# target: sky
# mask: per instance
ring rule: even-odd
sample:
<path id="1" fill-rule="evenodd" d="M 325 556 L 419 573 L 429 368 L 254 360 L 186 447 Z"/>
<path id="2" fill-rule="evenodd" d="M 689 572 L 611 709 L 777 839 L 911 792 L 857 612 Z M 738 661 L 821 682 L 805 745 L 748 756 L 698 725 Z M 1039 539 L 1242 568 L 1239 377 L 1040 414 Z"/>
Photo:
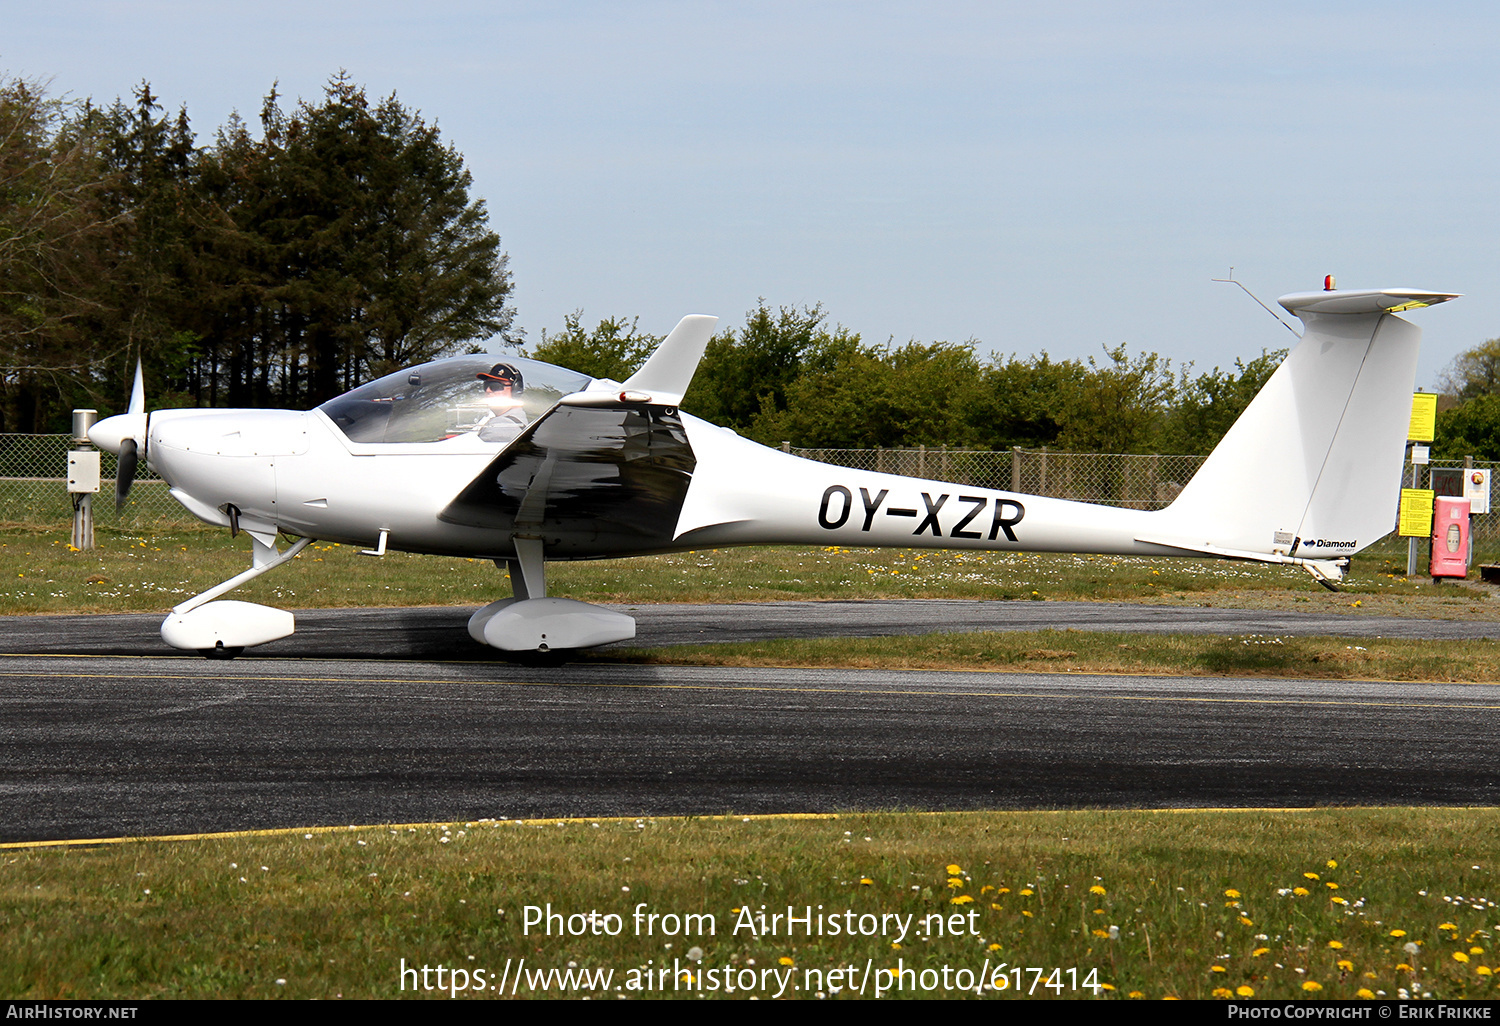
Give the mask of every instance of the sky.
<path id="1" fill-rule="evenodd" d="M 1497 199 L 1500 8 L 1478 4 L 973 3 L 455 2 L 109 2 L 0 0 L 0 74 L 46 82 L 52 94 L 112 102 L 145 79 L 171 110 L 185 105 L 203 145 L 235 110 L 253 124 L 272 84 L 287 99 L 321 100 L 326 80 L 342 69 L 373 96 L 398 94 L 463 154 L 511 264 L 517 321 L 533 344 L 579 309 L 587 326 L 607 316 L 638 317 L 641 330 L 664 334 L 685 313 L 712 313 L 737 326 L 762 298 L 773 307 L 822 304 L 829 318 L 873 342 L 974 342 L 978 351 L 1086 359 L 1120 343 L 1208 371 L 1294 340 L 1235 286 L 1212 281 L 1233 274 L 1263 300 L 1320 287 L 1326 273 L 1347 289 L 1404 286 L 1466 293 L 1462 300 L 1406 315 L 1426 331 L 1417 384 L 1430 388 L 1454 355 L 1500 333 Z"/>

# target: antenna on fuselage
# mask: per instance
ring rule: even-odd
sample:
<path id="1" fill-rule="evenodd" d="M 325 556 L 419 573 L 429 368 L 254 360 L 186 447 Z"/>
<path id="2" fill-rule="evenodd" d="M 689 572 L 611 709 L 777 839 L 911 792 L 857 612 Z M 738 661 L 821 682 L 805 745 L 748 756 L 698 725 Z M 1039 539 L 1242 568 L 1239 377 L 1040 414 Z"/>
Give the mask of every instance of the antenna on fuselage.
<path id="1" fill-rule="evenodd" d="M 1228 279 L 1210 279 L 1215 282 L 1228 283 L 1234 284 L 1240 288 L 1253 300 L 1270 314 L 1283 326 L 1295 336 L 1299 338 L 1301 337 L 1294 327 L 1284 320 L 1273 310 L 1252 293 L 1247 287 L 1233 277 L 1234 268 L 1231 266 Z"/>

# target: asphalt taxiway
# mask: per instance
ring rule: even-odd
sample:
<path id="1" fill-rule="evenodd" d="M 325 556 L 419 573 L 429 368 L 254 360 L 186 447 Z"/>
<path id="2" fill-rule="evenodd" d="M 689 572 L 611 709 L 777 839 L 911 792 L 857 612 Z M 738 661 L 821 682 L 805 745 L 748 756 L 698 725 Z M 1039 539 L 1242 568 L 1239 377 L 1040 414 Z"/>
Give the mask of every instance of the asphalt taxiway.
<path id="1" fill-rule="evenodd" d="M 331 611 L 299 615 L 299 635 L 231 663 L 162 654 L 155 617 L 5 618 L 0 673 L 0 840 L 11 841 L 423 820 L 820 811 L 860 808 L 1018 808 L 1500 803 L 1500 687 L 1485 685 L 965 672 L 655 667 L 600 663 L 536 669 L 498 661 L 463 635 L 464 609 Z M 640 607 L 641 641 L 761 631 L 777 616 L 824 633 L 909 633 L 939 622 L 963 630 L 1054 614 L 1063 603 L 900 603 L 862 603 L 857 617 L 842 602 L 725 607 Z M 1097 619 L 1067 618 L 1073 627 L 1183 631 L 1189 619 L 1239 611 L 1080 605 Z M 1488 637 L 1489 624 L 1398 620 L 1430 638 L 1446 628 Z M 1290 633 L 1298 625 L 1250 612 L 1257 633 Z M 1148 627 L 1098 627 L 1124 613 L 1145 617 Z M 1304 633 L 1347 633 L 1301 618 Z M 1374 620 L 1338 617 L 1340 627 Z"/>

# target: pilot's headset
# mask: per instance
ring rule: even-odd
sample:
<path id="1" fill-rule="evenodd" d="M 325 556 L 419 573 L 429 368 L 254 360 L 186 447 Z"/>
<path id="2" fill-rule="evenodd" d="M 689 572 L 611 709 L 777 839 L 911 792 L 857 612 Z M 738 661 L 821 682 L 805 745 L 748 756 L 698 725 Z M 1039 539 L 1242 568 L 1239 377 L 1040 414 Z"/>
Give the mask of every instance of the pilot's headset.
<path id="1" fill-rule="evenodd" d="M 490 381 L 510 385 L 513 395 L 520 395 L 524 389 L 524 381 L 521 372 L 512 365 L 502 362 L 494 365 L 489 372 L 482 372 L 476 375 L 477 379 L 485 381 L 487 388 Z"/>

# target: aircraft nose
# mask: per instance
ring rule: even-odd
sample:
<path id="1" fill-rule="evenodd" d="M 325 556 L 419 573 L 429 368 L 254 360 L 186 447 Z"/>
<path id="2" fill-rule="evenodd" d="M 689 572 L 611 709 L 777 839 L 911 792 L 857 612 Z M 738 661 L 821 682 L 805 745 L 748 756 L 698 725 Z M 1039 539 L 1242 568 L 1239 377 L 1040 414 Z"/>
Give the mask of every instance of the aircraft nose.
<path id="1" fill-rule="evenodd" d="M 90 428 L 88 435 L 90 442 L 99 448 L 118 455 L 124 438 L 134 438 L 139 446 L 145 441 L 146 424 L 147 418 L 145 413 L 134 413 L 113 416 L 97 422 Z"/>

